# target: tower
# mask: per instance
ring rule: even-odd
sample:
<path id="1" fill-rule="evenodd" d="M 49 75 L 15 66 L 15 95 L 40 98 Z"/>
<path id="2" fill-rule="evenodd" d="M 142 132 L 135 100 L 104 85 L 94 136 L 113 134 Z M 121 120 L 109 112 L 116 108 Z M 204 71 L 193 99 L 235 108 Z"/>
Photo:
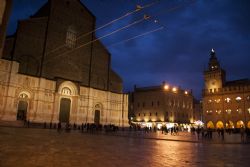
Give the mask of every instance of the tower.
<path id="1" fill-rule="evenodd" d="M 204 80 L 205 82 L 204 89 L 208 90 L 210 92 L 214 92 L 218 91 L 219 88 L 222 88 L 225 82 L 226 73 L 225 72 L 220 66 L 220 64 L 216 56 L 214 49 L 212 49 L 210 55 L 210 57 L 208 65 L 208 69 L 204 71 Z"/>

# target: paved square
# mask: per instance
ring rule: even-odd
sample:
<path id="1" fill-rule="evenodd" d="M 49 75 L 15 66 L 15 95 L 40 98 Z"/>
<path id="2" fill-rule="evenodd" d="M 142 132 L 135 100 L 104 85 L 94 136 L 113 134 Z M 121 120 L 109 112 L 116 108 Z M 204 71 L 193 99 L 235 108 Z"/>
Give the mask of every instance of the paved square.
<path id="1" fill-rule="evenodd" d="M 154 167 L 171 166 L 229 166 L 249 166 L 250 145 L 246 144 L 218 144 L 183 142 L 161 140 L 137 138 L 133 137 L 126 137 L 97 134 L 93 134 L 81 133 L 77 131 L 73 131 L 69 133 L 63 132 L 59 133 L 55 130 L 43 129 L 10 128 L 0 127 L 0 167 L 45 167 L 72 167 L 76 166 L 87 167 L 127 167 L 131 166 L 140 167 L 150 166 Z"/>

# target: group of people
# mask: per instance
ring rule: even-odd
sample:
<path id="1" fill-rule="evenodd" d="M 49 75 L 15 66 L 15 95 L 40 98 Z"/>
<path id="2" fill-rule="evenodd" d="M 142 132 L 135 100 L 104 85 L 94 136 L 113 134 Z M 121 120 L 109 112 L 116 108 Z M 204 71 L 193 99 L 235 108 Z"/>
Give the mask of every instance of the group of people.
<path id="1" fill-rule="evenodd" d="M 50 123 L 45 122 L 42 124 L 29 123 L 31 122 L 29 121 L 24 121 L 24 126 L 28 128 L 31 127 L 37 127 L 41 128 L 42 127 L 45 129 L 57 129 L 58 132 L 60 132 L 64 130 L 67 132 L 69 132 L 72 130 L 78 130 L 84 132 L 89 132 L 91 133 L 99 131 L 111 132 L 115 132 L 119 130 L 119 127 L 112 124 L 106 125 L 97 124 L 93 123 L 82 123 L 81 125 L 77 125 L 76 123 L 71 124 L 69 123 L 60 123 L 62 122 L 54 123 L 50 122 Z"/>
<path id="2" fill-rule="evenodd" d="M 217 132 L 218 137 L 224 140 L 225 136 L 225 132 L 226 133 L 229 135 L 231 135 L 233 133 L 240 133 L 241 138 L 241 142 L 246 142 L 250 140 L 250 129 L 248 128 L 244 128 L 242 125 L 242 127 L 234 129 L 229 129 L 219 128 L 215 129 L 209 128 L 198 127 L 196 128 L 192 127 L 191 130 L 191 135 L 192 133 L 194 135 L 196 132 L 197 136 L 197 137 L 199 140 L 201 135 L 202 139 L 212 139 L 213 137 L 213 132 Z"/>

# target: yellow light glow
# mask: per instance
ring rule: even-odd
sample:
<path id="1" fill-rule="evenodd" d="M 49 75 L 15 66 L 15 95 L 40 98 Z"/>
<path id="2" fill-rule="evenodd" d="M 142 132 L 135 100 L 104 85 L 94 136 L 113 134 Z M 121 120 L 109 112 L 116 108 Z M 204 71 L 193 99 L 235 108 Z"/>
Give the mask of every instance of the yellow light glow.
<path id="1" fill-rule="evenodd" d="M 188 93 L 188 91 L 185 91 L 186 96 Z"/>
<path id="2" fill-rule="evenodd" d="M 170 89 L 169 88 L 169 85 L 165 85 L 164 88 L 166 90 Z"/>
<path id="3" fill-rule="evenodd" d="M 173 87 L 172 91 L 176 92 L 177 90 L 177 88 L 175 87 Z"/>

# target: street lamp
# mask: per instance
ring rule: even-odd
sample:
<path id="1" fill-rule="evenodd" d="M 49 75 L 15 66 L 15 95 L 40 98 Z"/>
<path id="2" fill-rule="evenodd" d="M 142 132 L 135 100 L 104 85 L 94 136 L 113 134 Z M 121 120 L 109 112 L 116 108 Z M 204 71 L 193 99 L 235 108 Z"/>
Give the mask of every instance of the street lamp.
<path id="1" fill-rule="evenodd" d="M 164 89 L 167 90 L 169 90 L 169 85 L 164 85 Z"/>

